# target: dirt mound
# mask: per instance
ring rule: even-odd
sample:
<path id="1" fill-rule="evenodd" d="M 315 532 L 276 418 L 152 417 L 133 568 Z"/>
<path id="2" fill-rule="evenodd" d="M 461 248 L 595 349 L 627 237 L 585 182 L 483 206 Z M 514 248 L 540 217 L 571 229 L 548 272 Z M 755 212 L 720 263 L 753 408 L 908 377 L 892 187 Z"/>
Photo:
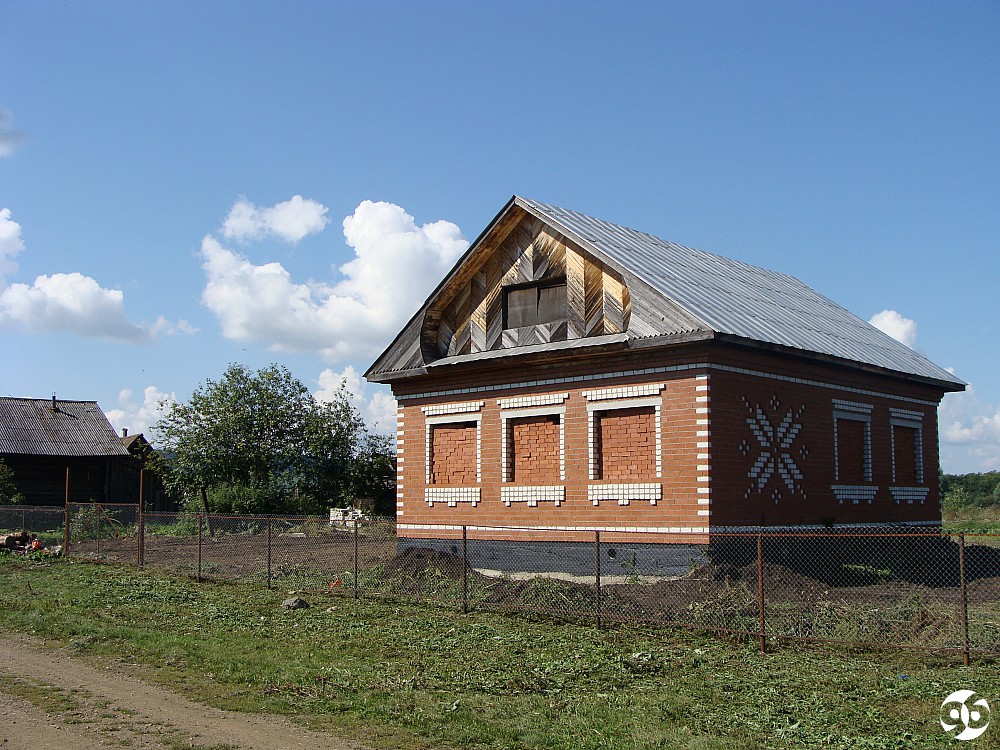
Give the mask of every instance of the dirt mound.
<path id="1" fill-rule="evenodd" d="M 396 555 L 385 564 L 383 571 L 386 577 L 420 578 L 432 575 L 442 576 L 454 579 L 460 579 L 463 573 L 463 562 L 461 556 L 433 549 L 421 547 L 409 547 Z"/>

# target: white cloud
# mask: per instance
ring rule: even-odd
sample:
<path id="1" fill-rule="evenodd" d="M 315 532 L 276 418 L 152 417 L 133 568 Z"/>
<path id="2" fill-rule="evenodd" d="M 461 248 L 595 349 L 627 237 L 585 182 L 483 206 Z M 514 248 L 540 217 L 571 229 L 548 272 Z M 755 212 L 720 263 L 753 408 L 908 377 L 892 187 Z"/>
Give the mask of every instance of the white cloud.
<path id="1" fill-rule="evenodd" d="M 164 402 L 175 403 L 177 399 L 175 393 L 167 393 L 160 390 L 151 384 L 144 389 L 142 403 L 134 401 L 132 391 L 126 388 L 119 392 L 118 407 L 105 412 L 108 419 L 120 435 L 122 428 L 127 428 L 130 434 L 145 433 L 146 438 L 151 441 L 150 428 L 160 419 L 160 404 Z"/>
<path id="2" fill-rule="evenodd" d="M 353 366 L 349 365 L 339 374 L 328 368 L 321 372 L 318 379 L 320 390 L 313 394 L 318 401 L 331 401 L 336 393 L 343 387 L 353 406 L 358 409 L 369 428 L 376 432 L 390 434 L 395 438 L 397 409 L 396 399 L 385 389 L 379 387 L 368 397 L 368 386 Z"/>
<path id="3" fill-rule="evenodd" d="M 0 157 L 7 157 L 12 155 L 17 148 L 27 137 L 27 132 L 13 129 L 13 116 L 7 109 L 0 109 Z"/>
<path id="4" fill-rule="evenodd" d="M 365 201 L 343 222 L 347 244 L 355 249 L 355 258 L 339 268 L 342 278 L 331 282 L 295 282 L 279 262 L 256 265 L 210 236 L 203 238 L 201 251 L 207 282 L 201 300 L 219 319 L 224 336 L 233 340 L 266 342 L 273 350 L 318 352 L 331 361 L 377 353 L 424 300 L 428 293 L 468 246 L 457 225 L 442 220 L 419 227 L 403 209 L 393 204 Z"/>
<path id="5" fill-rule="evenodd" d="M 971 384 L 964 393 L 953 393 L 945 395 L 939 410 L 942 469 L 948 473 L 963 473 L 1000 470 L 1000 406 L 986 405 L 979 400 L 974 388 Z"/>
<path id="6" fill-rule="evenodd" d="M 34 333 L 62 331 L 79 335 L 133 343 L 150 341 L 153 336 L 197 332 L 190 324 L 183 320 L 173 324 L 161 316 L 149 329 L 129 321 L 124 309 L 124 294 L 119 290 L 102 288 L 95 279 L 76 272 L 37 276 L 33 284 L 17 283 L 5 285 L 5 276 L 18 268 L 14 258 L 24 249 L 20 225 L 12 219 L 10 209 L 0 209 L 0 324 L 19 328 Z"/>
<path id="7" fill-rule="evenodd" d="M 9 208 L 2 208 L 0 212 L 0 287 L 2 287 L 5 276 L 17 270 L 16 256 L 25 248 L 21 236 L 21 226 L 11 218 L 11 212 Z"/>
<path id="8" fill-rule="evenodd" d="M 917 325 L 915 321 L 905 317 L 894 310 L 883 310 L 872 317 L 869 323 L 898 341 L 911 348 L 915 348 L 917 335 Z"/>
<path id="9" fill-rule="evenodd" d="M 181 334 L 190 335 L 197 333 L 199 329 L 184 319 L 180 319 L 175 323 L 168 320 L 163 316 L 159 316 L 155 322 L 149 328 L 149 332 L 154 336 L 173 336 Z"/>
<path id="10" fill-rule="evenodd" d="M 330 221 L 325 217 L 328 209 L 320 203 L 310 199 L 305 199 L 300 195 L 295 195 L 289 200 L 270 207 L 261 208 L 242 197 L 233 205 L 222 226 L 221 233 L 225 238 L 243 242 L 262 239 L 270 235 L 291 243 L 296 243 L 308 235 L 321 232 Z"/>
<path id="11" fill-rule="evenodd" d="M 129 320 L 124 311 L 123 293 L 119 290 L 101 288 L 94 279 L 78 273 L 59 274 L 37 276 L 32 286 L 21 283 L 12 284 L 0 292 L 0 323 L 15 324 L 30 332 L 59 330 L 81 335 L 128 342 L 142 342 L 150 340 L 150 333 Z"/>

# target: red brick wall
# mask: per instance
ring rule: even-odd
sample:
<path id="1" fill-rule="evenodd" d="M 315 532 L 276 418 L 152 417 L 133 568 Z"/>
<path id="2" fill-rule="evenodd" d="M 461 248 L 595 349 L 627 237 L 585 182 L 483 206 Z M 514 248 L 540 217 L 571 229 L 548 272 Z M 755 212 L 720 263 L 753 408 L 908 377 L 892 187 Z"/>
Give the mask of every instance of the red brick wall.
<path id="1" fill-rule="evenodd" d="M 711 471 L 712 523 L 723 525 L 790 524 L 797 525 L 940 521 L 936 406 L 941 394 L 932 389 L 863 373 L 838 377 L 838 370 L 786 363 L 781 373 L 805 382 L 790 382 L 742 373 L 713 371 L 711 378 Z M 893 473 L 891 409 L 901 409 L 922 415 L 923 486 L 928 490 L 923 501 L 897 501 L 892 488 L 912 485 L 912 478 L 895 483 Z M 864 459 L 859 444 L 863 439 L 864 421 L 834 418 L 834 399 L 869 406 L 871 480 L 865 480 L 862 470 Z M 761 446 L 749 422 L 760 420 L 756 408 L 776 432 L 785 420 L 799 426 L 787 447 L 782 448 L 777 440 L 769 447 Z M 871 501 L 838 500 L 832 488 L 837 485 L 859 485 L 875 491 Z M 761 489 L 752 475 L 764 452 L 776 457 L 773 473 Z M 745 355 L 741 360 L 743 368 L 775 367 L 771 357 Z M 839 463 L 834 441 L 835 421 L 838 433 L 846 432 L 839 441 Z M 778 464 L 783 465 L 790 482 L 780 473 Z M 789 470 L 792 463 L 800 476 Z M 911 463 L 915 450 L 910 446 Z"/>
<path id="2" fill-rule="evenodd" d="M 524 484 L 534 484 L 543 485 L 560 483 L 560 449 L 559 418 L 555 416 L 536 416 L 513 419 L 509 421 L 511 457 L 509 457 L 511 472 L 508 481 Z"/>
<path id="3" fill-rule="evenodd" d="M 936 405 L 942 393 L 933 387 L 755 350 L 717 345 L 694 345 L 688 348 L 559 360 L 516 367 L 448 368 L 446 372 L 394 384 L 394 391 L 400 400 L 398 514 L 401 536 L 448 536 L 448 530 L 415 528 L 421 525 L 539 527 L 562 529 L 560 538 L 571 538 L 574 529 L 614 528 L 701 529 L 709 526 L 940 521 Z M 644 456 L 627 471 L 619 468 L 591 481 L 587 407 L 622 421 L 633 418 L 619 409 L 602 409 L 583 394 L 599 389 L 662 385 L 655 396 L 661 412 L 661 477 L 650 466 L 649 441 L 636 450 Z M 425 407 L 475 403 L 481 431 L 481 483 L 475 483 L 474 429 L 470 429 L 464 482 L 479 489 L 478 501 L 428 505 L 425 498 Z M 524 464 L 513 453 L 513 482 L 503 475 L 500 399 L 560 395 L 552 410 L 559 411 L 565 443 L 565 481 L 558 483 L 552 441 Z M 870 404 L 871 414 L 872 502 L 839 501 L 834 495 L 834 399 Z M 925 501 L 900 502 L 893 494 L 890 408 L 920 413 Z M 655 483 L 663 492 L 655 504 L 634 499 L 624 505 L 601 499 L 596 506 L 588 493 L 596 486 L 619 483 Z M 565 488 L 562 502 L 503 503 L 502 486 L 559 485 Z M 750 424 L 766 422 L 775 431 L 787 420 L 783 435 L 795 434 L 787 446 L 762 447 Z M 652 441 L 655 462 L 655 430 L 629 427 L 632 436 Z M 769 470 L 756 464 L 768 451 L 776 457 Z M 550 442 L 557 433 L 554 417 L 549 420 Z M 510 531 L 511 538 L 530 539 L 532 534 Z M 549 538 L 555 531 L 538 531 L 534 538 Z M 619 438 L 603 435 L 605 446 Z M 420 394 L 453 390 L 442 396 Z M 652 373 L 652 368 L 677 368 Z"/>
<path id="4" fill-rule="evenodd" d="M 599 413 L 595 418 L 598 424 L 597 431 L 598 446 L 597 455 L 597 475 L 600 479 L 634 482 L 656 480 L 656 444 L 655 413 L 652 406 L 628 409 L 619 409 Z"/>
<path id="5" fill-rule="evenodd" d="M 432 426 L 431 433 L 432 446 L 431 451 L 432 460 L 431 483 L 442 485 L 467 486 L 476 484 L 477 477 L 476 427 L 475 423 L 459 423 Z"/>

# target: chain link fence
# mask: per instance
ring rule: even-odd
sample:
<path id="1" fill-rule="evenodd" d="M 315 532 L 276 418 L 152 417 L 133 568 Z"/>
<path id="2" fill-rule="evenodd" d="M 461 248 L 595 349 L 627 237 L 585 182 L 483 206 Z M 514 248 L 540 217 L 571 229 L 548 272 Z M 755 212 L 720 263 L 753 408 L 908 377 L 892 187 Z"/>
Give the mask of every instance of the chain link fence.
<path id="1" fill-rule="evenodd" d="M 602 625 L 639 622 L 735 633 L 758 639 L 763 650 L 772 639 L 795 639 L 956 651 L 967 661 L 975 653 L 1000 654 L 1000 535 L 852 529 L 787 531 L 750 530 L 660 535 L 616 529 L 594 531 L 452 526 L 420 530 L 426 538 L 398 537 L 391 519 L 246 516 L 220 516 L 189 513 L 139 513 L 135 505 L 72 504 L 66 508 L 0 507 L 0 527 L 4 534 L 25 530 L 74 558 L 140 564 L 206 580 L 226 580 L 290 590 L 420 601 L 463 611 L 488 610 Z"/>

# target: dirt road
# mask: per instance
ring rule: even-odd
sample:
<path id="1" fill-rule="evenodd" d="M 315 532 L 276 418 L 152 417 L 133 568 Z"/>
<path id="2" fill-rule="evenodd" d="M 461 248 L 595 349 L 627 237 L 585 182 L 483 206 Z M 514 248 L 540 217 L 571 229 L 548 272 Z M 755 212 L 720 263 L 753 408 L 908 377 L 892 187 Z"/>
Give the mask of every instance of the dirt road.
<path id="1" fill-rule="evenodd" d="M 0 637 L 0 750 L 87 750 L 103 746 L 123 746 L 152 750 L 173 750 L 177 748 L 222 747 L 243 750 L 279 750 L 305 748 L 316 750 L 365 750 L 361 746 L 326 735 L 305 730 L 279 717 L 233 713 L 196 704 L 166 690 L 145 683 L 127 673 L 128 664 L 92 664 L 71 656 L 63 649 L 46 648 L 26 636 Z"/>

